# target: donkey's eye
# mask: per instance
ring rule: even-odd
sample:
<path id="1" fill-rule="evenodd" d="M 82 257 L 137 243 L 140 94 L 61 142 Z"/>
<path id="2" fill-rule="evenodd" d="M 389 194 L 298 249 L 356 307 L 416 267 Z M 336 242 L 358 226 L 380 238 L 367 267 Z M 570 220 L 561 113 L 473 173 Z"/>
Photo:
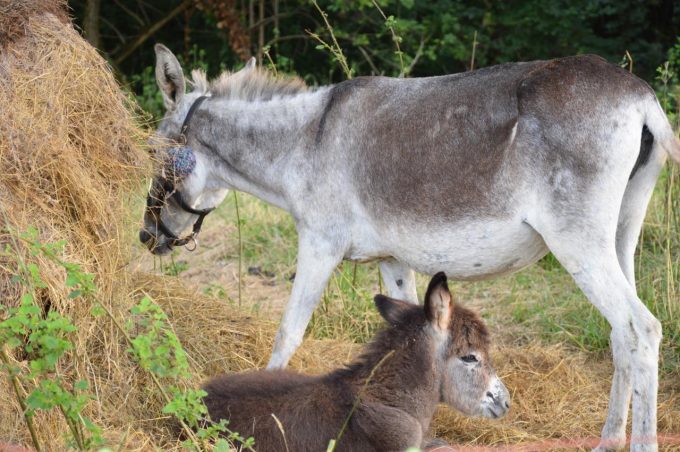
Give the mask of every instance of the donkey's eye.
<path id="1" fill-rule="evenodd" d="M 465 355 L 467 356 L 463 356 L 460 358 L 463 362 L 467 363 L 471 363 L 476 362 L 478 361 L 475 355 Z"/>

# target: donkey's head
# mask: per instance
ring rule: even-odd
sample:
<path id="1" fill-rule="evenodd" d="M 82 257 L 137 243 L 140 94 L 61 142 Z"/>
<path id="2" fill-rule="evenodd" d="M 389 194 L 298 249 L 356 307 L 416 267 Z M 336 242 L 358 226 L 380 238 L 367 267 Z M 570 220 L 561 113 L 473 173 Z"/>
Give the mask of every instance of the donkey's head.
<path id="1" fill-rule="evenodd" d="M 150 141 L 154 161 L 158 163 L 156 173 L 150 186 L 144 218 L 144 225 L 138 237 L 154 254 L 167 254 L 175 245 L 195 244 L 195 238 L 206 214 L 220 203 L 228 192 L 212 174 L 215 166 L 212 157 L 197 139 L 198 122 L 196 113 L 209 97 L 208 87 L 203 74 L 196 72 L 200 83 L 195 83 L 193 92 L 185 93 L 186 82 L 181 66 L 172 52 L 159 43 L 155 46 L 156 60 L 156 80 L 164 101 L 166 113 Z M 253 70 L 255 62 L 253 58 L 241 73 Z M 181 235 L 192 226 L 192 231 L 187 235 Z"/>
<path id="2" fill-rule="evenodd" d="M 430 343 L 434 356 L 434 370 L 436 374 L 436 381 L 440 382 L 440 402 L 446 403 L 467 415 L 499 418 L 506 414 L 510 406 L 510 398 L 507 389 L 497 376 L 490 362 L 488 332 L 483 322 L 474 312 L 454 303 L 448 288 L 445 273 L 439 273 L 432 278 L 427 291 L 424 303 L 425 321 L 421 337 Z M 403 322 L 413 322 L 413 317 L 408 311 L 424 309 L 409 303 L 379 295 L 374 299 L 382 316 L 396 328 L 408 328 Z"/>

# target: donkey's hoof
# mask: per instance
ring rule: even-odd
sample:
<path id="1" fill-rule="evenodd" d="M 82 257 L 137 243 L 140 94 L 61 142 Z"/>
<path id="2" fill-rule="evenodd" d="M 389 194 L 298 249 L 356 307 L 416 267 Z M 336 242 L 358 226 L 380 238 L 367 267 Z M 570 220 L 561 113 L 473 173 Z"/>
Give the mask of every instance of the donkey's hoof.
<path id="1" fill-rule="evenodd" d="M 631 444 L 630 452 L 657 452 L 658 450 L 658 445 L 655 443 L 648 443 L 646 444 Z"/>
<path id="2" fill-rule="evenodd" d="M 626 442 L 626 437 L 624 436 L 620 438 L 613 437 L 611 438 L 602 438 L 599 443 L 597 447 L 593 449 L 593 452 L 612 452 L 616 451 L 621 450 L 625 448 Z"/>

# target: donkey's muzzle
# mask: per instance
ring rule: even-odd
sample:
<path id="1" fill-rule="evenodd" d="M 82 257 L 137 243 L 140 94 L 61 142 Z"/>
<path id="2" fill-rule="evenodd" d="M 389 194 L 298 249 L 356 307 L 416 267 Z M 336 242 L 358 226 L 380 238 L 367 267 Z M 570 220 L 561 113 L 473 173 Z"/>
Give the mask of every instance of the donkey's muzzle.
<path id="1" fill-rule="evenodd" d="M 141 229 L 139 233 L 139 240 L 148 247 L 151 247 L 153 244 L 154 238 L 149 232 L 144 229 Z"/>
<path id="2" fill-rule="evenodd" d="M 152 234 L 145 229 L 141 229 L 139 233 L 139 237 L 140 241 L 147 247 L 152 254 L 157 255 L 164 255 L 169 253 L 172 249 L 169 245 L 167 241 L 161 240 L 157 237 Z"/>
<path id="3" fill-rule="evenodd" d="M 510 408 L 510 396 L 508 390 L 498 377 L 495 377 L 491 382 L 490 386 L 488 389 L 482 402 L 482 416 L 495 419 L 506 415 Z"/>

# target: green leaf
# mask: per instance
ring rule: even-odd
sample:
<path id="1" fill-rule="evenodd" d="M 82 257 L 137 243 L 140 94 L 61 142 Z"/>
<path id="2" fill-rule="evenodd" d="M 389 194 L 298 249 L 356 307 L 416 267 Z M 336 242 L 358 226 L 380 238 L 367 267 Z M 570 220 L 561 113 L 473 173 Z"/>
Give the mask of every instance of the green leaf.
<path id="1" fill-rule="evenodd" d="M 92 307 L 90 313 L 91 311 L 91 315 L 95 317 L 99 317 L 105 314 L 106 312 L 104 308 L 98 303 L 95 303 Z"/>
<path id="2" fill-rule="evenodd" d="M 213 451 L 216 452 L 229 452 L 231 449 L 229 444 L 224 438 L 220 438 L 215 441 Z"/>
<path id="3" fill-rule="evenodd" d="M 41 279 L 39 267 L 34 263 L 30 263 L 26 266 L 31 276 L 32 282 L 36 287 L 43 288 L 47 287 L 45 283 Z"/>
<path id="4" fill-rule="evenodd" d="M 66 287 L 73 287 L 79 284 L 80 280 L 80 279 L 76 273 L 72 272 L 67 272 L 67 277 L 65 283 Z"/>

